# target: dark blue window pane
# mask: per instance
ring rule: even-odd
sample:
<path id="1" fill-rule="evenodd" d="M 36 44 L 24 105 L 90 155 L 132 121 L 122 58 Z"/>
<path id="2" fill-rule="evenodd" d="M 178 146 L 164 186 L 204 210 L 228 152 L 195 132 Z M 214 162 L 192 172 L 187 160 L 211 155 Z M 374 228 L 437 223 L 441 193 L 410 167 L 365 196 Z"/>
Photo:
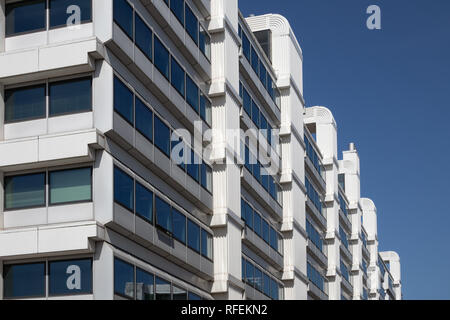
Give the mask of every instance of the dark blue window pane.
<path id="1" fill-rule="evenodd" d="M 188 34 L 189 34 L 196 44 L 198 44 L 198 40 L 199 28 L 198 20 L 194 13 L 193 12 L 189 7 L 187 4 L 185 7 L 185 27 Z"/>
<path id="2" fill-rule="evenodd" d="M 273 279 L 271 279 L 271 293 L 270 295 L 273 300 L 279 300 L 279 284 Z"/>
<path id="3" fill-rule="evenodd" d="M 171 300 L 171 284 L 168 282 L 158 277 L 157 276 L 155 281 L 156 285 L 156 294 L 155 299 L 158 300 Z"/>
<path id="4" fill-rule="evenodd" d="M 92 109 L 92 78 L 85 78 L 83 79 L 79 79 L 50 83 L 49 86 L 49 100 L 50 104 L 49 111 L 50 116 L 91 111 Z"/>
<path id="5" fill-rule="evenodd" d="M 8 4 L 6 6 L 6 36 L 10 36 L 19 33 L 34 31 L 45 29 L 46 25 L 46 0 L 36 0 L 34 1 L 24 1 L 16 3 Z"/>
<path id="6" fill-rule="evenodd" d="M 198 161 L 198 157 L 191 149 L 191 157 L 189 163 L 188 165 L 187 163 L 187 171 L 188 175 L 194 179 L 195 181 L 199 182 L 199 164 L 197 164 L 199 160 Z"/>
<path id="7" fill-rule="evenodd" d="M 259 128 L 260 124 L 260 113 L 259 108 L 255 102 L 255 101 L 252 100 L 252 120 L 256 126 L 257 127 Z"/>
<path id="8" fill-rule="evenodd" d="M 92 293 L 92 259 L 80 259 L 82 260 L 62 261 L 49 262 L 49 295 L 61 295 L 84 294 L 88 294 Z"/>
<path id="9" fill-rule="evenodd" d="M 33 264 L 13 265 L 4 265 L 4 298 L 10 298 L 39 297 L 45 296 L 45 263 L 37 263 Z"/>
<path id="10" fill-rule="evenodd" d="M 186 217 L 176 209 L 172 208 L 173 228 L 173 234 L 174 238 L 178 240 L 184 244 L 186 244 Z"/>
<path id="11" fill-rule="evenodd" d="M 275 94 L 273 86 L 273 81 L 271 77 L 269 76 L 268 75 L 267 82 L 267 88 L 266 86 L 267 91 L 271 97 L 274 102 L 275 100 Z"/>
<path id="12" fill-rule="evenodd" d="M 264 286 L 263 290 L 265 295 L 268 297 L 270 297 L 270 288 L 271 278 L 266 274 L 263 275 Z"/>
<path id="13" fill-rule="evenodd" d="M 126 0 L 114 0 L 113 6 L 114 16 L 114 20 L 121 29 L 131 38 L 129 39 L 133 39 L 133 9 Z"/>
<path id="14" fill-rule="evenodd" d="M 245 218 L 248 227 L 251 229 L 253 229 L 253 210 L 249 204 L 247 203 L 246 202 L 245 208 L 246 216 L 246 220 Z"/>
<path id="15" fill-rule="evenodd" d="M 198 87 L 192 79 L 188 76 L 186 78 L 186 100 L 193 109 L 198 113 L 199 111 L 199 91 Z"/>
<path id="16" fill-rule="evenodd" d="M 251 64 L 253 69 L 258 76 L 259 76 L 259 58 L 257 53 L 253 46 L 251 49 Z"/>
<path id="17" fill-rule="evenodd" d="M 156 222 L 158 226 L 169 232 L 172 232 L 172 225 L 171 206 L 166 202 L 157 196 L 156 199 L 155 203 L 156 215 Z"/>
<path id="18" fill-rule="evenodd" d="M 172 57 L 171 60 L 171 83 L 172 85 L 178 92 L 182 97 L 185 97 L 185 73 L 184 71 L 178 62 Z"/>
<path id="19" fill-rule="evenodd" d="M 170 155 L 170 129 L 160 118 L 155 116 L 154 121 L 154 127 L 155 127 L 154 131 L 155 145 L 165 154 L 169 157 Z"/>
<path id="20" fill-rule="evenodd" d="M 181 168 L 185 171 L 186 165 L 186 159 L 185 150 L 188 150 L 185 145 L 184 141 L 179 137 L 177 137 L 177 140 L 173 140 L 171 142 L 171 146 L 172 150 L 171 155 L 171 160 Z M 172 139 L 176 138 L 172 137 Z"/>
<path id="21" fill-rule="evenodd" d="M 262 134 L 267 138 L 267 134 L 268 124 L 267 120 L 261 112 L 260 115 L 260 129 L 262 130 Z"/>
<path id="22" fill-rule="evenodd" d="M 116 77 L 114 77 L 114 110 L 119 114 L 127 121 L 131 124 L 134 124 L 133 117 L 134 119 L 133 108 L 133 94 L 131 90 L 120 80 Z"/>
<path id="23" fill-rule="evenodd" d="M 79 7 L 81 16 L 79 21 L 82 23 L 91 21 L 91 12 L 92 14 L 91 0 L 50 0 L 49 4 L 50 6 L 50 25 L 51 27 L 67 25 L 67 24 L 72 25 L 76 22 L 72 18 L 68 21 L 69 17 L 71 17 L 76 11 L 72 8 L 68 10 L 70 6 L 75 5 Z"/>
<path id="24" fill-rule="evenodd" d="M 251 173 L 252 171 L 252 165 L 250 163 L 250 152 L 248 147 L 246 145 L 245 148 L 245 166 Z"/>
<path id="25" fill-rule="evenodd" d="M 259 76 L 260 80 L 264 86 L 265 88 L 267 85 L 267 70 L 262 62 L 260 62 L 260 67 Z"/>
<path id="26" fill-rule="evenodd" d="M 259 268 L 255 268 L 255 277 L 254 281 L 255 283 L 255 287 L 258 291 L 262 292 L 263 290 L 263 277 L 262 272 Z"/>
<path id="27" fill-rule="evenodd" d="M 204 163 L 201 166 L 201 184 L 203 188 L 210 192 L 212 192 L 212 171 L 211 167 L 210 167 Z"/>
<path id="28" fill-rule="evenodd" d="M 262 236 L 261 223 L 262 223 L 261 218 L 261 217 L 258 213 L 254 212 L 254 231 L 255 231 L 257 235 Z"/>
<path id="29" fill-rule="evenodd" d="M 46 116 L 46 85 L 38 85 L 40 86 L 35 86 L 15 89 L 5 90 L 5 123 L 16 121 L 22 121 L 43 118 Z"/>
<path id="30" fill-rule="evenodd" d="M 170 9 L 184 27 L 184 0 L 171 0 L 170 3 Z"/>
<path id="31" fill-rule="evenodd" d="M 134 298 L 134 266 L 116 258 L 114 261 L 114 290 L 115 294 L 121 295 L 121 296 L 129 298 Z"/>
<path id="32" fill-rule="evenodd" d="M 136 282 L 137 300 L 154 300 L 154 275 L 144 271 L 139 268 L 136 268 Z"/>
<path id="33" fill-rule="evenodd" d="M 252 101 L 250 96 L 248 92 L 244 87 L 243 90 L 243 107 L 245 112 L 251 117 L 252 111 Z"/>
<path id="34" fill-rule="evenodd" d="M 254 286 L 254 268 L 253 264 L 248 261 L 246 263 L 246 281 L 250 286 Z"/>
<path id="35" fill-rule="evenodd" d="M 136 183 L 136 214 L 143 218 L 151 223 L 153 220 L 153 193 L 139 183 Z"/>
<path id="36" fill-rule="evenodd" d="M 274 250 L 278 251 L 278 235 L 275 230 L 271 227 L 270 230 L 270 245 Z"/>
<path id="37" fill-rule="evenodd" d="M 250 57 L 251 47 L 250 42 L 246 34 L 243 31 L 242 36 L 242 43 L 243 51 L 244 55 L 249 62 L 250 62 L 251 58 Z"/>
<path id="38" fill-rule="evenodd" d="M 135 108 L 136 116 L 135 114 L 136 129 L 150 141 L 153 141 L 153 113 L 139 98 L 135 98 Z"/>
<path id="39" fill-rule="evenodd" d="M 262 237 L 265 242 L 269 244 L 270 240 L 270 237 L 269 232 L 270 228 L 268 222 L 264 220 L 263 219 L 262 226 Z"/>
<path id="40" fill-rule="evenodd" d="M 5 209 L 16 209 L 43 206 L 45 205 L 45 173 L 40 173 L 38 174 L 23 175 L 21 176 L 5 177 L 4 181 L 5 199 Z"/>
<path id="41" fill-rule="evenodd" d="M 154 63 L 157 69 L 168 79 L 169 79 L 169 52 L 159 39 L 155 35 L 154 40 Z"/>
<path id="42" fill-rule="evenodd" d="M 206 231 L 202 229 L 201 232 L 201 254 L 205 257 L 211 260 L 212 260 L 212 236 Z"/>
<path id="43" fill-rule="evenodd" d="M 136 14 L 135 17 L 135 42 L 138 48 L 151 60 L 152 60 L 152 32 L 151 30 L 143 20 Z"/>
<path id="44" fill-rule="evenodd" d="M 116 167 L 114 169 L 114 198 L 115 202 L 120 204 L 131 211 L 134 211 L 134 180 L 129 176 L 121 170 Z"/>
<path id="45" fill-rule="evenodd" d="M 205 96 L 202 92 L 200 95 L 200 115 L 203 120 L 210 126 L 211 126 L 212 122 L 212 118 L 211 103 Z"/>
<path id="46" fill-rule="evenodd" d="M 194 250 L 195 251 L 200 253 L 200 227 L 196 224 L 190 220 L 188 220 L 188 247 Z"/>
<path id="47" fill-rule="evenodd" d="M 266 170 L 264 175 L 263 173 L 261 176 L 261 183 L 264 188 L 268 193 L 269 191 L 269 177 L 267 173 L 267 172 Z"/>
<path id="48" fill-rule="evenodd" d="M 256 180 L 259 181 L 261 180 L 261 169 L 259 161 L 251 166 L 253 166 L 253 175 Z"/>
<path id="49" fill-rule="evenodd" d="M 199 41 L 199 47 L 201 51 L 206 57 L 209 61 L 210 57 L 210 41 L 211 43 L 210 37 L 206 31 L 202 26 L 200 26 Z"/>
<path id="50" fill-rule="evenodd" d="M 200 296 L 190 292 L 188 294 L 188 300 L 196 301 L 200 301 L 201 299 L 201 297 Z"/>

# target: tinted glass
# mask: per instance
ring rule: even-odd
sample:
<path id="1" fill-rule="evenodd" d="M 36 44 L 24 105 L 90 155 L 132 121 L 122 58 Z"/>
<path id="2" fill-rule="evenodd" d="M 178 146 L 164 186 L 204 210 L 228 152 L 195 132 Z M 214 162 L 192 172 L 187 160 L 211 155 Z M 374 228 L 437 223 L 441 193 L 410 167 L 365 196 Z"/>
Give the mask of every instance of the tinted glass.
<path id="1" fill-rule="evenodd" d="M 46 25 L 46 0 L 38 0 L 34 1 L 23 1 L 18 3 L 6 4 L 6 36 L 10 36 L 19 33 L 34 31 L 38 30 L 45 29 Z"/>
<path id="2" fill-rule="evenodd" d="M 50 204 L 58 204 L 75 202 L 90 201 L 92 200 L 92 168 L 80 168 L 82 169 L 77 169 L 51 172 L 49 173 L 50 195 Z"/>
<path id="3" fill-rule="evenodd" d="M 277 282 L 273 279 L 271 279 L 271 293 L 270 295 L 273 300 L 279 300 L 279 286 Z"/>
<path id="4" fill-rule="evenodd" d="M 249 62 L 250 62 L 250 53 L 251 47 L 250 42 L 248 38 L 244 32 L 242 34 L 242 44 L 244 56 L 246 57 Z"/>
<path id="5" fill-rule="evenodd" d="M 156 197 L 155 203 L 156 215 L 156 219 L 157 225 L 161 227 L 165 230 L 171 232 L 172 232 L 172 226 L 171 209 L 170 205 L 159 197 Z"/>
<path id="6" fill-rule="evenodd" d="M 156 146 L 164 153 L 169 157 L 170 155 L 170 129 L 159 117 L 155 117 L 154 120 L 155 133 L 154 134 L 155 141 L 154 141 Z"/>
<path id="7" fill-rule="evenodd" d="M 146 272 L 138 268 L 136 268 L 136 282 L 137 300 L 154 300 L 154 275 Z"/>
<path id="8" fill-rule="evenodd" d="M 114 0 L 113 6 L 114 16 L 114 20 L 129 37 L 133 40 L 133 9 L 126 0 Z"/>
<path id="9" fill-rule="evenodd" d="M 278 251 L 278 236 L 276 232 L 273 228 L 270 228 L 270 245 L 274 250 Z"/>
<path id="10" fill-rule="evenodd" d="M 203 163 L 201 167 L 201 186 L 210 192 L 212 192 L 212 171 L 211 167 L 210 167 L 204 163 Z"/>
<path id="11" fill-rule="evenodd" d="M 254 268 L 253 264 L 248 261 L 246 263 L 246 281 L 249 285 L 254 286 Z"/>
<path id="12" fill-rule="evenodd" d="M 262 237 L 265 242 L 269 243 L 270 240 L 269 231 L 270 230 L 269 225 L 267 221 L 263 220 L 262 223 Z"/>
<path id="13" fill-rule="evenodd" d="M 187 300 L 187 291 L 181 288 L 179 288 L 175 286 L 173 286 L 173 300 Z"/>
<path id="14" fill-rule="evenodd" d="M 159 39 L 155 35 L 154 40 L 154 63 L 158 70 L 168 79 L 169 79 L 169 53 L 168 51 Z"/>
<path id="15" fill-rule="evenodd" d="M 171 10 L 173 13 L 181 23 L 183 26 L 184 24 L 184 0 L 171 0 L 170 2 L 170 6 Z"/>
<path id="16" fill-rule="evenodd" d="M 45 296 L 46 287 L 45 282 L 45 263 L 34 263 L 36 264 L 14 265 L 4 265 L 4 298 L 40 297 Z"/>
<path id="17" fill-rule="evenodd" d="M 212 122 L 211 102 L 207 99 L 203 93 L 201 93 L 200 96 L 200 115 L 203 120 L 209 125 L 211 126 Z"/>
<path id="18" fill-rule="evenodd" d="M 263 274 L 263 292 L 266 296 L 270 297 L 270 285 L 271 279 L 267 274 Z"/>
<path id="19" fill-rule="evenodd" d="M 134 118 L 133 111 L 133 94 L 131 90 L 120 80 L 116 76 L 114 79 L 114 110 L 119 114 L 132 125 L 134 123 L 133 118 Z"/>
<path id="20" fill-rule="evenodd" d="M 91 78 L 83 78 L 85 79 L 80 79 L 50 83 L 49 86 L 49 98 L 50 104 L 49 115 L 54 116 L 64 114 L 92 111 L 92 82 Z"/>
<path id="21" fill-rule="evenodd" d="M 23 175 L 21 176 L 5 177 L 4 181 L 5 185 L 4 187 L 5 191 L 5 209 L 16 209 L 40 206 L 44 206 L 46 202 L 45 199 L 45 173 L 37 173 L 39 174 Z"/>
<path id="22" fill-rule="evenodd" d="M 255 268 L 255 288 L 261 292 L 263 291 L 263 279 L 262 272 L 259 268 Z"/>
<path id="23" fill-rule="evenodd" d="M 176 209 L 172 209 L 173 227 L 173 234 L 174 238 L 178 240 L 184 244 L 186 244 L 186 217 L 177 210 Z"/>
<path id="24" fill-rule="evenodd" d="M 156 300 L 171 300 L 171 284 L 168 282 L 158 277 L 156 277 Z"/>
<path id="25" fill-rule="evenodd" d="M 62 261 L 49 262 L 49 295 L 61 295 L 84 294 L 88 294 L 92 293 L 92 259 L 80 259 L 82 260 Z"/>
<path id="26" fill-rule="evenodd" d="M 185 165 L 186 161 L 185 156 L 185 151 L 186 147 L 184 142 L 183 141 L 180 137 L 174 138 L 176 137 L 172 136 L 171 146 L 172 150 L 171 157 L 172 161 L 184 170 L 185 170 Z"/>
<path id="27" fill-rule="evenodd" d="M 252 112 L 252 101 L 250 96 L 248 92 L 244 87 L 243 89 L 243 107 L 245 112 L 250 116 L 251 116 Z"/>
<path id="28" fill-rule="evenodd" d="M 246 216 L 246 222 L 249 228 L 252 229 L 253 229 L 253 210 L 247 202 L 245 206 Z"/>
<path id="29" fill-rule="evenodd" d="M 135 98 L 135 110 L 136 114 L 135 117 L 136 129 L 149 140 L 153 142 L 153 113 L 139 98 Z"/>
<path id="30" fill-rule="evenodd" d="M 260 70 L 259 74 L 260 80 L 263 84 L 265 88 L 266 87 L 267 77 L 267 71 L 263 63 L 260 63 Z"/>
<path id="31" fill-rule="evenodd" d="M 260 113 L 259 108 L 256 103 L 252 100 L 252 120 L 257 127 L 259 128 L 260 124 Z"/>
<path id="32" fill-rule="evenodd" d="M 91 14 L 92 10 L 91 5 L 91 0 L 49 0 L 50 8 L 50 26 L 52 27 L 66 25 L 73 25 L 77 23 L 72 17 L 75 14 L 80 14 L 80 23 L 86 22 L 91 20 Z M 73 7 L 74 5 L 79 7 L 79 10 Z"/>
<path id="33" fill-rule="evenodd" d="M 199 91 L 198 87 L 192 79 L 188 76 L 186 76 L 186 100 L 192 108 L 198 112 L 199 112 Z"/>
<path id="34" fill-rule="evenodd" d="M 154 221 L 153 220 L 153 193 L 146 188 L 144 186 L 137 182 L 136 185 L 136 214 L 137 214 L 144 219 L 150 222 Z"/>
<path id="35" fill-rule="evenodd" d="M 260 236 L 262 236 L 261 223 L 261 216 L 257 213 L 255 211 L 254 216 L 254 231 Z"/>
<path id="36" fill-rule="evenodd" d="M 191 292 L 189 292 L 188 295 L 188 300 L 197 301 L 201 300 L 201 297 L 198 295 Z"/>
<path id="37" fill-rule="evenodd" d="M 171 61 L 171 83 L 173 87 L 177 90 L 180 95 L 184 97 L 185 95 L 185 72 L 175 59 L 172 56 Z"/>
<path id="38" fill-rule="evenodd" d="M 253 69 L 258 76 L 259 76 L 259 58 L 255 49 L 252 46 L 251 51 L 251 64 Z"/>
<path id="39" fill-rule="evenodd" d="M 5 123 L 16 121 L 23 121 L 46 117 L 46 85 L 38 85 L 40 86 L 35 86 L 15 89 L 5 90 Z"/>
<path id="40" fill-rule="evenodd" d="M 134 211 L 134 180 L 129 176 L 121 170 L 116 167 L 114 169 L 114 201 L 122 205 L 129 210 Z"/>
<path id="41" fill-rule="evenodd" d="M 151 60 L 152 60 L 152 32 L 151 30 L 139 16 L 139 15 L 135 14 L 135 42 L 137 47 Z"/>
<path id="42" fill-rule="evenodd" d="M 114 290 L 115 294 L 121 295 L 121 296 L 130 298 L 134 298 L 134 266 L 123 261 L 115 258 L 114 263 Z"/>
<path id="43" fill-rule="evenodd" d="M 202 26 L 200 26 L 199 41 L 199 47 L 201 51 L 206 57 L 208 59 L 210 59 L 210 41 L 211 43 L 210 37 L 206 31 Z"/>
<path id="44" fill-rule="evenodd" d="M 199 180 L 199 172 L 198 157 L 192 150 L 191 153 L 191 157 L 189 162 L 187 165 L 187 171 L 188 175 L 198 182 Z"/>
<path id="45" fill-rule="evenodd" d="M 198 39 L 199 27 L 198 20 L 193 12 L 189 7 L 187 4 L 185 7 L 185 27 L 188 34 L 189 34 L 196 44 L 198 44 Z"/>
<path id="46" fill-rule="evenodd" d="M 205 257 L 212 260 L 212 236 L 206 231 L 202 229 L 201 232 L 201 254 Z"/>
<path id="47" fill-rule="evenodd" d="M 200 252 L 200 227 L 193 222 L 189 220 L 188 221 L 188 244 L 189 248 L 190 248 L 197 252 Z"/>

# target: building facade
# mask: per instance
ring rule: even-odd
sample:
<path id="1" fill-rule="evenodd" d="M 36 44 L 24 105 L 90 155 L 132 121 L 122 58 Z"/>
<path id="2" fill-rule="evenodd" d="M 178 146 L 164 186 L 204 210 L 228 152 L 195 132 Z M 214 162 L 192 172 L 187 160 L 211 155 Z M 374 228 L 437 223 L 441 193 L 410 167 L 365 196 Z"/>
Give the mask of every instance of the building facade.
<path id="1" fill-rule="evenodd" d="M 361 199 L 359 157 L 354 144 L 341 156 L 337 150 L 337 126 L 331 111 L 324 107 L 307 107 L 303 95 L 302 50 L 286 18 L 276 14 L 244 18 L 235 0 L 0 0 L 0 299 L 172 299 L 176 300 L 223 299 L 324 300 L 401 299 L 400 259 L 395 252 L 378 253 L 376 208 L 369 199 Z"/>

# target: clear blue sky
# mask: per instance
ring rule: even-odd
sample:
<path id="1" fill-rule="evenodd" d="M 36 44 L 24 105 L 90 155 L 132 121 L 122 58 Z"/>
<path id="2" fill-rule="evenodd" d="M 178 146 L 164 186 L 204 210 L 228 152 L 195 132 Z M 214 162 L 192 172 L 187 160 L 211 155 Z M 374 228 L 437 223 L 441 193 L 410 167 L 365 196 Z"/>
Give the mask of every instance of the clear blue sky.
<path id="1" fill-rule="evenodd" d="M 308 106 L 321 105 L 331 108 L 338 124 L 339 151 L 345 150 L 350 142 L 355 142 L 361 157 L 361 196 L 373 199 L 378 209 L 378 232 L 381 250 L 395 250 L 401 255 L 404 299 L 450 299 L 450 252 L 449 248 L 450 220 L 449 204 L 450 194 L 450 102 L 450 0 L 385 0 L 381 1 L 351 0 L 240 0 L 240 8 L 244 15 L 254 14 L 277 13 L 284 15 L 290 22 L 304 52 L 304 94 Z M 382 30 L 369 31 L 366 27 L 366 8 L 373 3 L 381 7 Z"/>

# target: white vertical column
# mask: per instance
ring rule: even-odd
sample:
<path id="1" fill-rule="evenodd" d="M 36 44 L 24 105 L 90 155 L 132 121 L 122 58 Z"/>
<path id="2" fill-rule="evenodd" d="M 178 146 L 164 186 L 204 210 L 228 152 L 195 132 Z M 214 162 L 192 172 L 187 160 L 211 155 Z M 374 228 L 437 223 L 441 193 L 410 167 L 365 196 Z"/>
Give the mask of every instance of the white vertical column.
<path id="1" fill-rule="evenodd" d="M 96 242 L 95 249 L 94 259 L 93 264 L 93 294 L 95 300 L 112 300 L 114 297 L 114 255 L 113 250 L 111 246 L 105 242 Z"/>
<path id="2" fill-rule="evenodd" d="M 368 235 L 367 239 L 368 247 L 370 258 L 368 269 L 369 283 L 368 282 L 369 292 L 369 300 L 379 300 L 379 294 L 378 290 L 382 285 L 380 281 L 381 272 L 377 264 L 378 260 L 378 249 L 377 226 L 377 210 L 375 205 L 371 199 L 366 198 L 362 198 L 361 201 L 363 220 L 363 225 Z"/>
<path id="3" fill-rule="evenodd" d="M 6 22 L 6 18 L 5 13 L 6 15 L 5 6 L 5 0 L 0 0 L 0 52 L 4 52 L 5 50 L 5 44 Z"/>

